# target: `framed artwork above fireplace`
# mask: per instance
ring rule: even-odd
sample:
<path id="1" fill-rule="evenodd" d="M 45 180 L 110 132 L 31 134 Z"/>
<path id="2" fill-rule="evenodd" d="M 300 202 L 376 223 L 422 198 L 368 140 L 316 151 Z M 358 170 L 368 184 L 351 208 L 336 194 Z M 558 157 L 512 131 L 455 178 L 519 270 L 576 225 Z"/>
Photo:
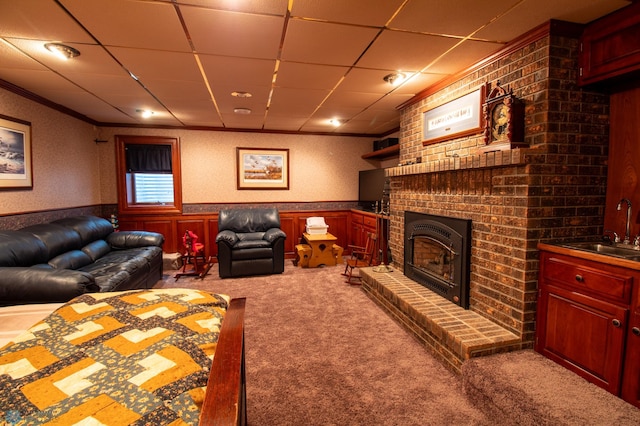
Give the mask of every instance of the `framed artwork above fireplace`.
<path id="1" fill-rule="evenodd" d="M 442 105 L 426 111 L 422 115 L 423 139 L 423 145 L 429 145 L 459 137 L 480 133 L 483 125 L 483 117 L 481 113 L 481 109 L 483 98 L 484 88 L 481 87 L 476 90 Z"/>

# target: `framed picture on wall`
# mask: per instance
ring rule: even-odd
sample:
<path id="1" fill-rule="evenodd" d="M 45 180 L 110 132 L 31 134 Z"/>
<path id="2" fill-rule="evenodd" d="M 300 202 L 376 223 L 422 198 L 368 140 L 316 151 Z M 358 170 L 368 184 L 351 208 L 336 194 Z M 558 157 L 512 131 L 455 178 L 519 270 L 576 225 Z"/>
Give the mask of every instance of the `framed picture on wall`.
<path id="1" fill-rule="evenodd" d="M 481 132 L 483 123 L 483 118 L 481 112 L 483 93 L 482 87 L 474 91 L 442 105 L 424 112 L 423 115 L 423 145 L 428 145 Z"/>
<path id="2" fill-rule="evenodd" d="M 289 149 L 240 148 L 237 148 L 237 187 L 239 190 L 244 189 L 254 190 L 265 189 L 278 189 L 289 190 Z"/>
<path id="3" fill-rule="evenodd" d="M 31 146 L 31 124 L 29 122 L 6 116 L 0 114 L 0 189 L 29 189 L 33 188 L 32 169 Z"/>

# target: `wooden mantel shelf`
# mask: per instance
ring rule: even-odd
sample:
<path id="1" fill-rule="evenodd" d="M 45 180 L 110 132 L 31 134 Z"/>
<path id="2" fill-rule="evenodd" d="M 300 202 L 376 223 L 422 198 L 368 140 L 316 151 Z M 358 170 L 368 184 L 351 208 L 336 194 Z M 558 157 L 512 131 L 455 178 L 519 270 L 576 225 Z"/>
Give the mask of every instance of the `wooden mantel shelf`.
<path id="1" fill-rule="evenodd" d="M 396 156 L 399 155 L 399 149 L 400 149 L 399 145 L 394 145 L 375 151 L 367 153 L 362 155 L 361 159 L 378 159 Z"/>
<path id="2" fill-rule="evenodd" d="M 508 150 L 479 153 L 463 157 L 450 157 L 436 161 L 399 166 L 385 169 L 387 177 L 403 176 L 460 170 L 489 168 L 518 165 L 523 165 L 528 163 L 527 157 L 533 154 L 540 154 L 541 150 L 537 149 L 523 148 L 517 148 Z"/>

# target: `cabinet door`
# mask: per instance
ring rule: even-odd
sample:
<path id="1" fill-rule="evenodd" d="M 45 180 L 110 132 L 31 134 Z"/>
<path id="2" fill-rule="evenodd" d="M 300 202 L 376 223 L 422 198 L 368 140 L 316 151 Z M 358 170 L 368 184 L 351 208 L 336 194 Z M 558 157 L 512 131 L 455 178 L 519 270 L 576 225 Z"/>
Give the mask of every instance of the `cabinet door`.
<path id="1" fill-rule="evenodd" d="M 546 307 L 546 315 L 539 325 L 545 329 L 538 336 L 537 349 L 546 356 L 614 394 L 619 394 L 621 378 L 625 332 L 628 310 L 622 307 L 557 287 L 543 285 L 541 292 L 542 306 Z"/>
<path id="2" fill-rule="evenodd" d="M 622 389 L 622 398 L 626 401 L 640 408 L 640 306 L 635 308 L 630 317 L 628 334 Z"/>

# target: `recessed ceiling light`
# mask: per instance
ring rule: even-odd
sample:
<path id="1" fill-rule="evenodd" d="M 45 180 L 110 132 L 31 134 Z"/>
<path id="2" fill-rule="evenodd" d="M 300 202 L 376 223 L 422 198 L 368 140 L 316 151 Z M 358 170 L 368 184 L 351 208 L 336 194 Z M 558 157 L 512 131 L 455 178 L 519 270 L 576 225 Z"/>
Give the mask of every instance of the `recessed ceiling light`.
<path id="1" fill-rule="evenodd" d="M 140 113 L 143 118 L 149 118 L 154 115 L 154 112 L 150 110 L 137 109 L 136 112 Z"/>
<path id="2" fill-rule="evenodd" d="M 233 110 L 235 114 L 247 115 L 251 114 L 252 110 L 248 108 L 236 108 Z"/>
<path id="3" fill-rule="evenodd" d="M 406 80 L 407 77 L 405 73 L 400 72 L 396 72 L 398 73 L 393 73 L 389 74 L 384 77 L 383 76 L 384 81 L 392 85 L 393 86 L 397 86 Z"/>
<path id="4" fill-rule="evenodd" d="M 242 98 L 248 98 L 252 97 L 252 94 L 248 92 L 239 91 L 235 91 L 231 93 L 232 96 Z"/>
<path id="5" fill-rule="evenodd" d="M 43 46 L 60 59 L 65 60 L 71 59 L 76 57 L 80 55 L 80 52 L 76 49 L 70 46 L 58 43 L 47 43 Z"/>
<path id="6" fill-rule="evenodd" d="M 335 127 L 339 127 L 342 123 L 343 122 L 339 119 L 337 118 L 333 118 L 329 120 L 329 123 Z"/>

